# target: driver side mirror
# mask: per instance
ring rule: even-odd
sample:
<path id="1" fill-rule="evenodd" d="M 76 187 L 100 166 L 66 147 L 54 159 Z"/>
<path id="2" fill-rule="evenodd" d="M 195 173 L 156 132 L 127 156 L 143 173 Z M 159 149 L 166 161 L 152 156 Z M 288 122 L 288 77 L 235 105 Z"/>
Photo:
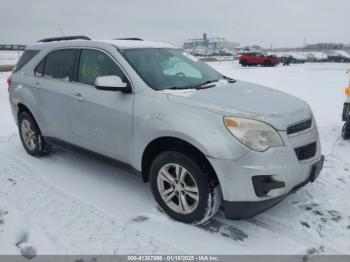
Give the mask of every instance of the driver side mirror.
<path id="1" fill-rule="evenodd" d="M 125 93 L 129 93 L 132 91 L 131 90 L 130 86 L 126 83 L 123 82 L 119 76 L 113 75 L 109 75 L 107 76 L 100 76 L 96 78 L 95 83 L 95 88 L 99 90 L 110 91 L 120 91 Z"/>

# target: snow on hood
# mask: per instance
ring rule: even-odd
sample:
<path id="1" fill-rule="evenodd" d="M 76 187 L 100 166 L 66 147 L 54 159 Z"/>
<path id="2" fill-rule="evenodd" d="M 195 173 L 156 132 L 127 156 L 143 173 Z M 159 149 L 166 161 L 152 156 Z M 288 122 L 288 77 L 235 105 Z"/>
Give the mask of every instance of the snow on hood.
<path id="1" fill-rule="evenodd" d="M 158 92 L 161 92 L 159 93 L 170 94 L 176 96 L 188 97 L 192 95 L 199 90 L 195 89 L 191 89 L 177 90 L 165 89 Z"/>
<path id="2" fill-rule="evenodd" d="M 285 130 L 288 125 L 307 119 L 311 117 L 311 112 L 307 103 L 300 99 L 291 95 L 269 88 L 246 82 L 237 81 L 236 83 L 228 84 L 219 88 L 211 88 L 192 91 L 190 96 L 179 96 L 173 92 L 169 92 L 168 99 L 173 102 L 206 109 L 227 116 L 241 116 L 261 120 L 269 123 L 279 130 Z"/>

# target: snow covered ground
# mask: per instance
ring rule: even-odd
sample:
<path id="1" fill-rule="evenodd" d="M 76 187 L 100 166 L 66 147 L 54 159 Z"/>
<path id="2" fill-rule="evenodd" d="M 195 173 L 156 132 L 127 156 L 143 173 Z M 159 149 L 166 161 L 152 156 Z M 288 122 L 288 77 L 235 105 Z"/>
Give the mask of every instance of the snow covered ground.
<path id="1" fill-rule="evenodd" d="M 228 76 L 269 86 L 299 96 L 310 103 L 319 126 L 323 149 L 326 159 L 324 169 L 316 182 L 306 186 L 271 209 L 251 219 L 243 221 L 226 220 L 220 212 L 208 224 L 197 227 L 183 224 L 171 220 L 158 209 L 151 195 L 148 184 L 143 184 L 139 179 L 110 163 L 95 158 L 56 147 L 50 156 L 37 159 L 26 154 L 21 144 L 9 109 L 6 79 L 10 73 L 0 73 L 0 254 L 22 254 L 29 257 L 39 254 L 242 254 L 350 254 L 350 141 L 342 141 L 340 137 L 343 90 L 348 81 L 345 71 L 350 68 L 350 64 L 307 64 L 266 68 L 262 67 L 241 68 L 236 61 L 209 63 L 215 68 Z"/>
<path id="2" fill-rule="evenodd" d="M 22 52 L 23 51 L 0 51 L 0 65 L 15 65 Z"/>

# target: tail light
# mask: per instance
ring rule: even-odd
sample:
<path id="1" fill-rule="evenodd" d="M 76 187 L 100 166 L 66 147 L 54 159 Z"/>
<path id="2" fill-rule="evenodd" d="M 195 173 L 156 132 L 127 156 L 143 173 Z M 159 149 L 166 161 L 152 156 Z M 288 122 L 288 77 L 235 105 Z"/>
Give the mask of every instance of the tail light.
<path id="1" fill-rule="evenodd" d="M 10 76 L 7 80 L 8 88 L 8 92 L 12 86 L 13 81 L 12 80 Z"/>

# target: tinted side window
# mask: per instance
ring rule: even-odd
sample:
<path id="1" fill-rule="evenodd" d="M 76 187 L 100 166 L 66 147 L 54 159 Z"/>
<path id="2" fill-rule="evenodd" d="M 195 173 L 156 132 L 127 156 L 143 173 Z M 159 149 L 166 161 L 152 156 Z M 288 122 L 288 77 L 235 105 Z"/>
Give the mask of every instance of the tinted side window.
<path id="1" fill-rule="evenodd" d="M 20 69 L 32 59 L 35 55 L 39 53 L 39 50 L 25 50 L 17 63 L 15 68 L 14 72 L 18 71 Z"/>
<path id="2" fill-rule="evenodd" d="M 78 51 L 77 49 L 65 49 L 61 50 L 57 50 L 52 52 L 47 55 L 45 65 L 44 72 L 44 76 L 67 81 L 71 81 L 72 79 L 73 74 L 74 64 Z"/>
<path id="3" fill-rule="evenodd" d="M 45 57 L 37 66 L 34 71 L 34 74 L 37 76 L 43 76 L 44 69 L 45 59 L 46 61 Z"/>
<path id="4" fill-rule="evenodd" d="M 78 73 L 78 82 L 80 82 L 89 85 L 95 85 L 95 79 L 99 76 L 114 75 L 119 76 L 124 82 L 128 82 L 127 81 L 121 69 L 117 65 L 109 56 L 104 53 L 100 51 L 95 50 L 83 49 L 81 52 Z"/>

